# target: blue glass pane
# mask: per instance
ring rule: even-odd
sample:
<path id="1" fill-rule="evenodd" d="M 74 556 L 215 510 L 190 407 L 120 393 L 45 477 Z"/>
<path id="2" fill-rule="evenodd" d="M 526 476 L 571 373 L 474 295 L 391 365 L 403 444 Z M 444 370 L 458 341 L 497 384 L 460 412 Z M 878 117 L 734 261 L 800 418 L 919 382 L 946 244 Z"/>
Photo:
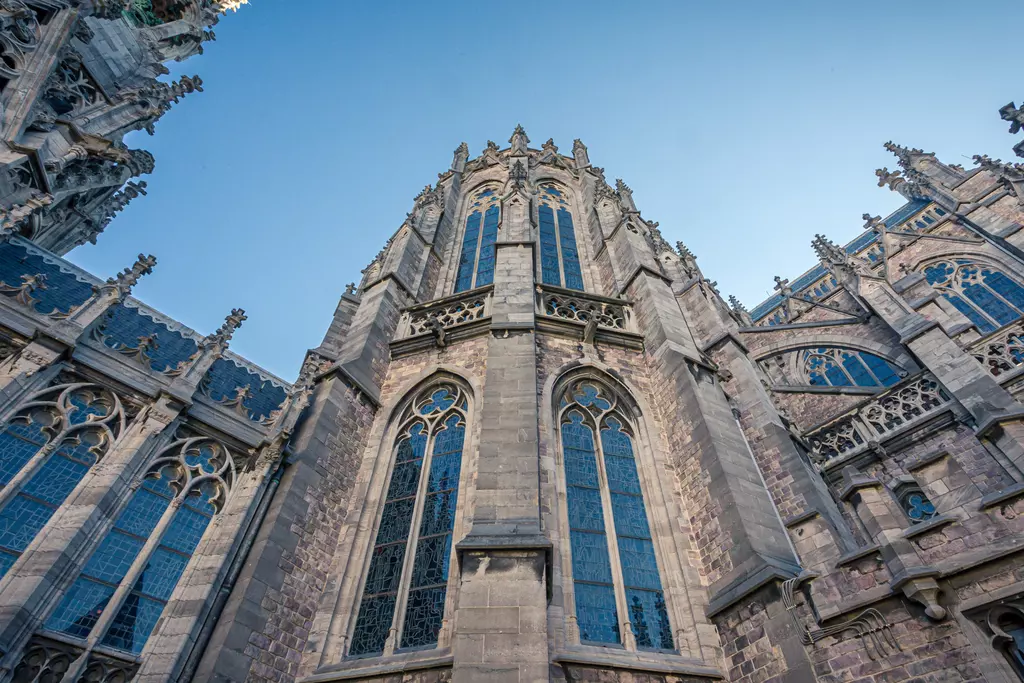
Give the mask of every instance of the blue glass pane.
<path id="1" fill-rule="evenodd" d="M 154 551 L 142 573 L 137 580 L 133 590 L 151 597 L 164 601 L 168 600 L 185 568 L 190 558 L 162 547 L 159 547 Z"/>
<path id="2" fill-rule="evenodd" d="M 978 284 L 964 285 L 962 289 L 965 297 L 998 322 L 1000 326 L 1016 320 L 1019 316 L 1012 308 L 993 294 L 988 288 Z"/>
<path id="3" fill-rule="evenodd" d="M 144 545 L 144 540 L 128 536 L 115 530 L 107 535 L 99 547 L 86 564 L 83 570 L 83 574 L 109 583 L 116 584 L 122 580 Z"/>
<path id="4" fill-rule="evenodd" d="M 662 591 L 627 590 L 626 595 L 630 622 L 638 647 L 644 649 L 674 650 L 674 644 L 664 599 Z"/>
<path id="5" fill-rule="evenodd" d="M 114 587 L 101 584 L 83 577 L 79 577 L 46 623 L 46 628 L 54 631 L 66 633 L 79 638 L 87 637 L 108 603 L 114 592 Z"/>
<path id="6" fill-rule="evenodd" d="M 422 458 L 424 454 L 426 442 L 426 437 L 422 424 L 415 424 L 411 428 L 407 437 L 401 439 L 396 450 L 396 463 L 403 463 Z"/>
<path id="7" fill-rule="evenodd" d="M 17 559 L 18 556 L 0 550 L 0 577 L 3 577 L 9 570 Z"/>
<path id="8" fill-rule="evenodd" d="M 48 440 L 42 430 L 42 426 L 34 422 L 26 424 L 18 422 L 9 424 L 4 431 L 0 432 L 0 486 L 6 485 L 39 450 Z"/>
<path id="9" fill-rule="evenodd" d="M 617 644 L 621 642 L 614 592 L 611 586 L 606 586 L 574 583 L 577 620 L 582 643 L 596 643 Z"/>
<path id="10" fill-rule="evenodd" d="M 825 376 L 829 384 L 833 386 L 850 386 L 851 382 L 840 366 L 833 359 L 827 359 L 824 364 L 825 368 Z"/>
<path id="11" fill-rule="evenodd" d="M 494 273 L 498 218 L 499 211 L 497 206 L 490 206 L 485 215 L 475 287 L 486 286 L 493 282 Z"/>
<path id="12" fill-rule="evenodd" d="M 597 387 L 591 384 L 583 384 L 576 392 L 573 397 L 576 402 L 585 407 L 594 406 L 602 411 L 610 410 L 611 405 L 609 401 L 600 396 L 600 392 Z"/>
<path id="13" fill-rule="evenodd" d="M 653 545 L 651 540 L 626 537 L 619 537 L 618 542 L 624 580 L 626 587 L 661 589 L 661 585 L 656 562 Z"/>
<path id="14" fill-rule="evenodd" d="M 541 205 L 539 209 L 542 279 L 543 283 L 557 286 L 561 286 L 561 278 L 559 270 L 559 263 L 557 239 L 554 221 L 554 213 L 550 207 Z"/>
<path id="15" fill-rule="evenodd" d="M 127 651 L 137 655 L 141 652 L 163 610 L 163 603 L 132 593 L 127 598 L 115 617 L 102 641 L 103 645 Z"/>
<path id="16" fill-rule="evenodd" d="M 435 412 L 442 412 L 450 407 L 454 404 L 455 398 L 448 389 L 443 388 L 434 392 L 431 396 L 430 400 L 420 408 L 420 414 L 425 415 L 429 415 Z"/>
<path id="17" fill-rule="evenodd" d="M 54 512 L 54 508 L 19 495 L 13 498 L 0 514 L 0 545 L 4 548 L 18 553 L 22 552 L 46 523 Z"/>
<path id="18" fill-rule="evenodd" d="M 599 490 L 577 487 L 567 487 L 567 501 L 569 525 L 571 529 L 600 532 L 604 531 L 603 513 L 601 499 Z"/>
<path id="19" fill-rule="evenodd" d="M 191 555 L 197 546 L 210 521 L 209 517 L 193 510 L 186 506 L 182 506 L 175 514 L 173 519 L 160 542 L 165 545 L 187 555 Z"/>
<path id="20" fill-rule="evenodd" d="M 558 208 L 558 224 L 565 278 L 565 287 L 582 291 L 584 287 L 575 237 L 572 216 L 565 208 Z"/>
<path id="21" fill-rule="evenodd" d="M 630 536 L 640 538 L 651 538 L 642 497 L 634 495 L 615 493 L 611 493 L 611 499 L 616 532 L 620 536 Z"/>
<path id="22" fill-rule="evenodd" d="M 371 562 L 364 593 L 368 595 L 373 595 L 393 592 L 397 590 L 400 578 L 406 546 L 403 542 L 389 545 L 375 547 L 372 552 Z"/>
<path id="23" fill-rule="evenodd" d="M 90 391 L 76 391 L 69 396 L 70 409 L 68 418 L 70 423 L 75 425 L 85 423 L 90 416 L 105 417 L 111 414 L 114 408 L 106 399 L 95 395 Z"/>
<path id="24" fill-rule="evenodd" d="M 361 603 L 349 653 L 353 656 L 381 653 L 390 631 L 396 600 L 396 596 L 392 594 L 376 597 L 364 597 Z"/>
<path id="25" fill-rule="evenodd" d="M 410 591 L 402 638 L 402 647 L 409 648 L 436 645 L 443 620 L 446 595 L 446 587 L 438 587 Z"/>
<path id="26" fill-rule="evenodd" d="M 930 519 L 935 516 L 935 506 L 920 492 L 910 494 L 904 498 L 904 507 L 909 518 L 916 522 L 924 521 Z"/>
<path id="27" fill-rule="evenodd" d="M 570 535 L 573 573 L 575 580 L 599 583 L 611 583 L 612 579 L 606 535 L 602 534 L 572 531 Z"/>
<path id="28" fill-rule="evenodd" d="M 421 459 L 411 460 L 411 461 L 396 463 L 387 494 L 387 500 L 393 500 L 412 496 L 416 494 L 420 476 Z M 405 440 L 402 445 L 408 445 L 410 440 Z"/>
<path id="29" fill-rule="evenodd" d="M 23 493 L 42 500 L 53 506 L 60 506 L 89 470 L 89 465 L 74 461 L 61 455 L 66 450 L 62 448 L 47 460 L 24 486 Z"/>
<path id="30" fill-rule="evenodd" d="M 925 268 L 924 273 L 926 279 L 929 284 L 942 286 L 951 284 L 951 278 L 955 270 L 952 264 L 945 262 L 941 262 Z"/>
<path id="31" fill-rule="evenodd" d="M 472 285 L 473 274 L 480 231 L 481 215 L 479 211 L 474 211 L 467 217 L 466 225 L 455 288 L 456 293 L 470 289 Z"/>
<path id="32" fill-rule="evenodd" d="M 868 387 L 879 386 L 873 378 L 868 371 L 866 367 L 855 352 L 848 352 L 843 354 L 843 366 L 852 378 L 853 386 Z"/>
<path id="33" fill-rule="evenodd" d="M 408 498 L 387 503 L 384 508 L 380 525 L 376 539 L 376 544 L 381 545 L 407 539 L 411 524 L 415 499 Z"/>
<path id="34" fill-rule="evenodd" d="M 987 334 L 996 330 L 996 326 L 993 324 L 973 307 L 958 295 L 943 292 L 943 296 L 959 311 L 967 317 L 971 322 L 975 324 L 981 334 Z"/>
<path id="35" fill-rule="evenodd" d="M 461 434 L 462 428 L 460 428 L 458 451 L 441 454 L 435 453 L 432 458 L 427 490 L 429 492 L 438 492 L 453 489 L 458 486 L 461 467 L 462 454 L 461 449 Z M 442 443 L 442 435 L 448 432 L 442 432 L 438 436 L 434 451 L 443 446 L 449 446 L 449 443 Z M 451 438 L 446 436 L 444 440 L 449 442 Z"/>
<path id="36" fill-rule="evenodd" d="M 184 457 L 185 463 L 191 467 L 196 467 L 200 468 L 202 472 L 209 474 L 216 472 L 218 468 L 217 461 L 218 452 L 210 442 L 202 442 L 191 447 Z"/>
<path id="37" fill-rule="evenodd" d="M 876 355 L 862 352 L 860 357 L 884 386 L 891 386 L 899 381 L 899 377 L 896 371 L 891 364 Z"/>
<path id="38" fill-rule="evenodd" d="M 424 506 L 420 528 L 420 534 L 424 536 L 447 532 L 452 529 L 456 512 L 457 492 L 454 490 L 426 496 Z"/>
<path id="39" fill-rule="evenodd" d="M 414 588 L 445 584 L 448 578 L 451 550 L 451 533 L 442 535 L 419 539 L 417 545 L 411 586 Z"/>
<path id="40" fill-rule="evenodd" d="M 167 498 L 152 493 L 144 483 L 143 487 L 137 492 L 116 521 L 115 528 L 120 529 L 128 533 L 144 538 L 149 536 L 166 510 L 170 502 Z M 161 480 L 145 480 L 156 482 Z"/>
<path id="41" fill-rule="evenodd" d="M 982 275 L 986 284 L 1019 310 L 1024 310 L 1024 289 L 1014 281 L 1009 278 L 999 271 L 987 268 L 982 270 Z"/>

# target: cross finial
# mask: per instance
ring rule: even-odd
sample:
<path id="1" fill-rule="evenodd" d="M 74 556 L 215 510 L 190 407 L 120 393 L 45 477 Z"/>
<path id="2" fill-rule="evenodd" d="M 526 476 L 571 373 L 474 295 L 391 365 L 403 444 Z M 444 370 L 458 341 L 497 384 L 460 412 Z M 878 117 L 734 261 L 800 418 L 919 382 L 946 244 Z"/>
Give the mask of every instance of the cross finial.
<path id="1" fill-rule="evenodd" d="M 785 294 L 789 288 L 789 279 L 784 279 L 780 276 L 776 275 L 774 278 L 775 284 L 776 282 L 775 290 Z"/>
<path id="2" fill-rule="evenodd" d="M 107 284 L 116 287 L 122 296 L 128 295 L 134 286 L 142 276 L 150 274 L 157 261 L 156 256 L 139 254 L 135 263 L 129 268 L 124 269 L 118 275 L 107 280 Z"/>
<path id="3" fill-rule="evenodd" d="M 864 213 L 861 218 L 865 221 L 864 228 L 866 229 L 870 229 L 874 228 L 882 222 L 881 216 L 872 216 L 868 213 Z"/>
<path id="4" fill-rule="evenodd" d="M 354 295 L 356 288 L 356 283 L 348 283 L 345 287 L 345 295 Z"/>

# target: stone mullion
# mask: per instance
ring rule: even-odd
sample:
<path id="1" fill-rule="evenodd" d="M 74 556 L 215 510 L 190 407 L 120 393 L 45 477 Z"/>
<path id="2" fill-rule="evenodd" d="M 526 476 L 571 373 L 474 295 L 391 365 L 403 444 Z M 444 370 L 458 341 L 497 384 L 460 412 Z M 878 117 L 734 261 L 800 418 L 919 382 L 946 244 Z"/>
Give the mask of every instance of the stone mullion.
<path id="1" fill-rule="evenodd" d="M 618 616 L 622 645 L 628 651 L 637 651 L 637 646 L 629 615 L 623 575 L 613 508 L 605 463 L 604 452 L 600 436 L 600 418 L 594 420 L 594 440 L 596 464 L 598 469 L 599 491 L 602 503 L 602 515 L 606 529 L 606 541 L 609 553 L 609 561 Z"/>
<path id="2" fill-rule="evenodd" d="M 565 411 L 560 411 L 556 416 L 555 438 L 554 447 L 558 455 L 555 464 L 554 483 L 556 499 L 564 512 L 557 515 L 557 526 L 562 573 L 562 590 L 564 598 L 563 606 L 566 629 L 564 636 L 567 645 L 581 645 L 581 637 L 578 625 L 578 617 L 576 607 L 574 577 L 570 536 L 571 532 L 568 513 L 567 490 L 568 486 L 565 471 L 565 452 L 561 435 L 562 419 Z"/>
<path id="3" fill-rule="evenodd" d="M 421 462 L 421 470 L 414 501 L 414 507 L 410 527 L 406 541 L 406 551 L 397 593 L 391 629 L 382 656 L 390 656 L 401 647 L 401 638 L 403 634 L 405 614 L 414 566 L 415 552 L 419 539 L 419 527 L 421 522 L 429 480 L 429 470 L 433 457 L 433 451 L 436 441 L 438 422 L 431 429 Z"/>

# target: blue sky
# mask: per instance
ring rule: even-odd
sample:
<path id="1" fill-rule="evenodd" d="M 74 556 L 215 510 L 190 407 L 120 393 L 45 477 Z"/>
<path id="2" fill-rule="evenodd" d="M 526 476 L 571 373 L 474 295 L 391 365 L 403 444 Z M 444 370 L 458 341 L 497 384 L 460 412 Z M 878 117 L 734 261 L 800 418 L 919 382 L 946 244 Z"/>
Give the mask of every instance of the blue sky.
<path id="1" fill-rule="evenodd" d="M 899 196 L 876 186 L 873 169 L 896 162 L 881 146 L 887 140 L 935 152 L 946 162 L 967 165 L 977 152 L 1009 160 L 1014 139 L 996 113 L 1001 105 L 1024 97 L 1019 67 L 1011 57 L 1024 17 L 1024 4 L 1016 2 L 956 3 L 941 0 L 892 2 L 631 2 L 594 0 L 499 3 L 358 2 L 338 0 L 257 0 L 221 21 L 205 55 L 171 66 L 173 76 L 200 74 L 206 91 L 188 96 L 157 124 L 156 137 L 133 133 L 128 144 L 154 152 L 157 162 L 147 197 L 139 198 L 108 227 L 95 246 L 76 248 L 69 259 L 104 277 L 132 263 L 139 252 L 154 253 L 160 264 L 134 291 L 145 302 L 205 334 L 215 329 L 234 306 L 247 309 L 248 320 L 236 336 L 232 349 L 288 380 L 295 378 L 305 350 L 320 343 L 340 295 L 403 220 L 419 190 L 449 166 L 454 148 L 465 139 L 475 157 L 490 138 L 505 146 L 516 123 L 522 123 L 536 148 L 550 136 L 566 154 L 577 136 L 588 145 L 592 162 L 631 186 L 644 218 L 659 221 L 666 240 L 682 240 L 695 252 L 706 275 L 752 308 L 772 291 L 774 274 L 793 278 L 816 262 L 809 241 L 818 231 L 844 243 L 860 232 L 863 212 L 886 215 L 901 204 Z"/>

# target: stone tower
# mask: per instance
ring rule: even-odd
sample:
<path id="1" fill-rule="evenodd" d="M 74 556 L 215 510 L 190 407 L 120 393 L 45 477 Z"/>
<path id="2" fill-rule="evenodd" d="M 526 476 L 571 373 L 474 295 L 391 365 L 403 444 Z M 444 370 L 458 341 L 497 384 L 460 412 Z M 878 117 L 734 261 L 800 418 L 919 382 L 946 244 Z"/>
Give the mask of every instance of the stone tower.
<path id="1" fill-rule="evenodd" d="M 144 150 L 127 148 L 122 139 L 131 131 L 144 130 L 153 133 L 156 122 L 185 95 L 203 89 L 199 76 L 168 83 L 156 80 L 169 72 L 163 63 L 182 60 L 202 52 L 204 43 L 215 38 L 211 29 L 222 12 L 237 8 L 247 0 L 5 0 L 0 6 L 0 133 L 3 143 L 0 155 L 0 224 L 60 255 L 85 242 L 94 242 L 110 221 L 135 198 L 146 193 L 146 182 L 136 178 L 154 171 L 154 158 Z"/>

